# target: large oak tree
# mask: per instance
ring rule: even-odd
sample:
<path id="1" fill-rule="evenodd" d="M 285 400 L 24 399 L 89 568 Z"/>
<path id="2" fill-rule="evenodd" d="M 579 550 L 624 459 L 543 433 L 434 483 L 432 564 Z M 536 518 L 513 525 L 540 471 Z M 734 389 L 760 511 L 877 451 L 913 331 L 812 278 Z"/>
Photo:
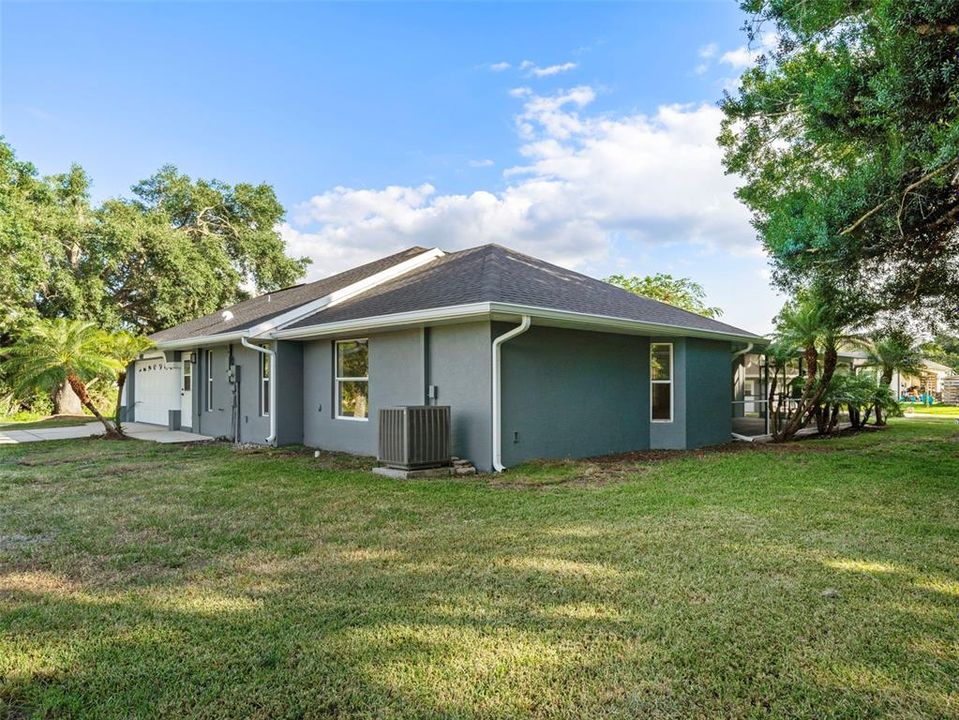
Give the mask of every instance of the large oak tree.
<path id="1" fill-rule="evenodd" d="M 774 262 L 776 283 L 792 292 L 818 277 L 843 292 L 842 305 L 854 321 L 884 310 L 925 309 L 952 322 L 959 320 L 959 8 L 958 0 L 823 0 L 814 3 L 788 0 L 745 0 L 741 5 L 752 17 L 746 28 L 755 47 L 761 36 L 776 38 L 773 50 L 763 55 L 742 76 L 740 90 L 723 101 L 725 121 L 720 141 L 726 147 L 725 167 L 746 180 L 737 194 L 753 212 L 753 222 Z"/>
<path id="2" fill-rule="evenodd" d="M 90 201 L 90 179 L 78 165 L 63 174 L 41 179 L 32 165 L 18 160 L 10 146 L 0 140 L 0 301 L 0 345 L 10 342 L 36 318 L 65 318 L 94 321 L 103 329 L 148 333 L 216 310 L 247 297 L 251 291 L 266 292 L 296 283 L 303 274 L 308 260 L 290 258 L 277 228 L 285 213 L 270 185 L 193 180 L 169 165 L 133 187 L 131 197 L 108 200 L 96 208 Z"/>

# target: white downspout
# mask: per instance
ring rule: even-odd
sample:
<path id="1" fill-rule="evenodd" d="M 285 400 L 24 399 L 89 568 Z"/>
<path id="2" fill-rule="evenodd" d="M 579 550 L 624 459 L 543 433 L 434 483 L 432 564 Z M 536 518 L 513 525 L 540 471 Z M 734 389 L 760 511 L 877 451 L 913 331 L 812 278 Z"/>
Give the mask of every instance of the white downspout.
<path id="1" fill-rule="evenodd" d="M 527 331 L 531 324 L 531 317 L 523 314 L 520 325 L 493 340 L 492 348 L 492 464 L 494 471 L 501 472 L 507 468 L 502 464 L 501 421 L 501 357 L 500 348 L 505 342 Z"/>
<path id="2" fill-rule="evenodd" d="M 734 360 L 740 356 L 747 354 L 752 350 L 754 346 L 754 342 L 749 342 L 747 346 L 743 350 L 735 352 L 732 356 Z"/>
<path id="3" fill-rule="evenodd" d="M 243 346 L 269 356 L 270 360 L 269 397 L 270 395 L 269 421 L 270 431 L 269 436 L 264 440 L 268 444 L 273 444 L 276 438 L 276 416 L 277 412 L 276 401 L 276 354 L 275 350 L 250 343 L 246 336 L 241 336 L 240 341 Z"/>

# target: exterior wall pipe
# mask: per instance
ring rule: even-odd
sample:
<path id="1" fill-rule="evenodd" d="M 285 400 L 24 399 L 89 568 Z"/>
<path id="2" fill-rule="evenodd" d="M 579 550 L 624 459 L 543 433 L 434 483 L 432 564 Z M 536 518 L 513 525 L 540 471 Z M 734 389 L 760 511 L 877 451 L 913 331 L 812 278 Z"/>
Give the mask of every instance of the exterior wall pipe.
<path id="1" fill-rule="evenodd" d="M 501 411 L 501 346 L 509 340 L 527 331 L 531 324 L 531 316 L 523 315 L 520 324 L 508 332 L 494 339 L 492 345 L 492 464 L 494 471 L 501 472 L 506 469 L 502 462 Z"/>
<path id="2" fill-rule="evenodd" d="M 276 420 L 278 409 L 276 406 L 276 354 L 275 350 L 250 343 L 245 335 L 240 337 L 241 345 L 262 354 L 269 356 L 270 368 L 269 388 L 270 402 L 269 424 L 270 428 L 269 436 L 264 440 L 268 444 L 274 444 L 276 437 Z"/>
<path id="3" fill-rule="evenodd" d="M 748 354 L 752 350 L 754 346 L 754 342 L 749 342 L 747 346 L 742 350 L 735 352 L 732 357 L 734 361 L 739 357 Z"/>

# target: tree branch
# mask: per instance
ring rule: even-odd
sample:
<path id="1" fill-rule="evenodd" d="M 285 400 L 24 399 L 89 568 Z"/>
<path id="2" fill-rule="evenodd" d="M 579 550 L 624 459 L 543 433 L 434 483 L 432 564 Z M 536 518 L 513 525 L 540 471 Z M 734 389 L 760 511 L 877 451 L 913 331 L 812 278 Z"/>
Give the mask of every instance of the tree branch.
<path id="1" fill-rule="evenodd" d="M 906 187 L 900 200 L 900 207 L 897 216 L 897 224 L 901 219 L 901 215 L 903 211 L 906 197 L 908 194 L 944 170 L 959 162 L 959 157 L 928 173 L 913 183 Z M 840 237 L 846 235 L 853 231 L 870 217 L 877 212 L 895 198 L 891 196 L 874 207 L 859 218 L 852 224 L 847 227 L 839 233 Z"/>

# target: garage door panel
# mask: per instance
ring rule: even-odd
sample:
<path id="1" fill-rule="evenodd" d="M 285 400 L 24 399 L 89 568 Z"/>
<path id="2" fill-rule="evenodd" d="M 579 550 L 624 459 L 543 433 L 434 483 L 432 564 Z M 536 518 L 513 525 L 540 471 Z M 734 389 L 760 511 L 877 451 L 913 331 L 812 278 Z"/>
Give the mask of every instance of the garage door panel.
<path id="1" fill-rule="evenodd" d="M 167 425 L 170 409 L 179 409 L 180 399 L 180 365 L 173 363 L 168 363 L 162 358 L 139 360 L 135 365 L 135 396 L 134 419 L 139 422 Z"/>

